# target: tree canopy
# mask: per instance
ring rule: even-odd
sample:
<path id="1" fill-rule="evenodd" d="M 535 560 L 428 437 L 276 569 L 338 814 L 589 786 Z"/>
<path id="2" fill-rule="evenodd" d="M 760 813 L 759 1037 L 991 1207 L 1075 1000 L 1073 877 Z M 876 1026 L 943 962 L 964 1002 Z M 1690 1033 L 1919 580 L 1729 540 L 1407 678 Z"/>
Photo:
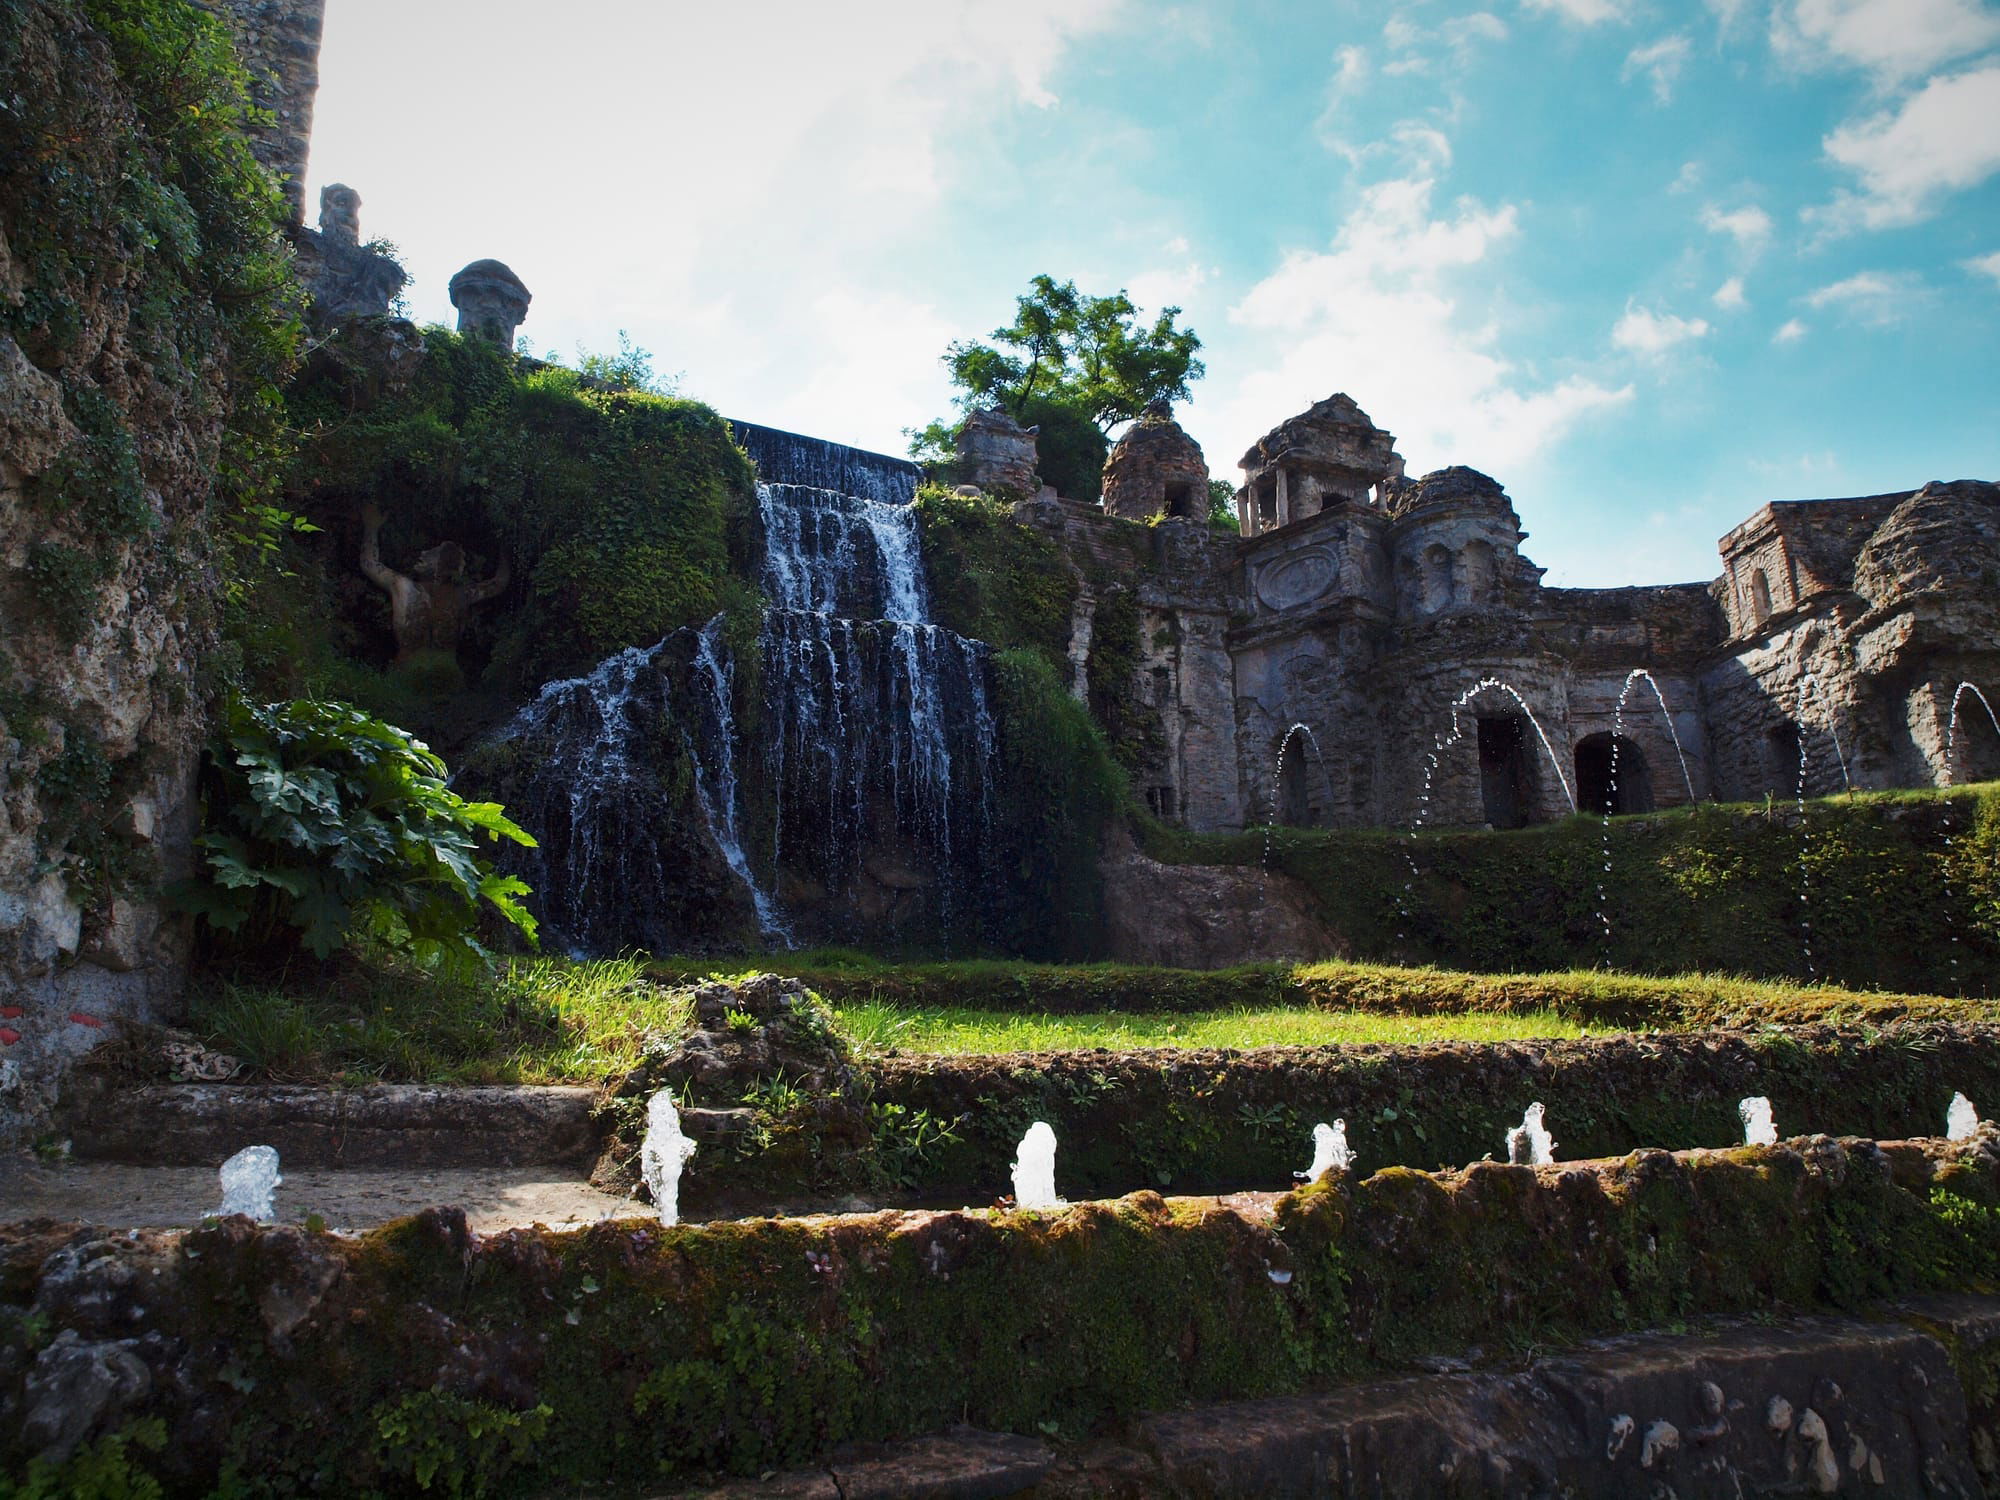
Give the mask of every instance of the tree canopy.
<path id="1" fill-rule="evenodd" d="M 1202 342 L 1192 329 L 1178 326 L 1179 307 L 1164 308 L 1148 326 L 1124 290 L 1103 297 L 1081 293 L 1074 283 L 1039 274 L 1017 302 L 1014 323 L 995 330 L 989 343 L 964 340 L 952 343 L 943 357 L 961 393 L 956 400 L 963 411 L 998 406 L 1024 425 L 1040 427 L 1040 461 L 1043 478 L 1074 499 L 1097 497 L 1110 429 L 1135 418 L 1155 397 L 1182 402 L 1205 369 L 1197 356 Z M 957 426 L 939 421 L 912 435 L 911 455 L 933 464 L 949 461 Z"/>

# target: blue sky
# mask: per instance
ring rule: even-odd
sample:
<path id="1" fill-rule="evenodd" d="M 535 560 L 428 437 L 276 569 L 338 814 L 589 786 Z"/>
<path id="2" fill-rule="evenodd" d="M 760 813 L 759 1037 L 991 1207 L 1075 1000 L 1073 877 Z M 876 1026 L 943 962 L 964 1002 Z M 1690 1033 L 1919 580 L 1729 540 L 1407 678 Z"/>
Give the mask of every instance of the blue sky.
<path id="1" fill-rule="evenodd" d="M 623 328 L 692 394 L 733 415 L 888 450 L 950 403 L 938 356 L 951 338 L 989 333 L 1037 271 L 1181 308 L 1205 341 L 1208 373 L 1182 417 L 1221 476 L 1264 429 L 1337 389 L 1397 435 L 1413 473 L 1460 462 L 1508 486 L 1551 584 L 1665 583 L 1713 576 L 1716 538 L 1766 500 L 1904 490 L 1933 478 L 2000 477 L 2000 6 L 1966 0 L 1540 0 L 1186 4 L 1116 0 L 854 0 L 850 3 L 475 0 L 329 0 L 310 188 L 344 180 L 363 195 L 363 233 L 396 241 L 414 275 L 412 314 L 448 322 L 450 273 L 483 255 L 508 260 L 536 294 L 524 334 L 543 350 L 611 349 Z"/>

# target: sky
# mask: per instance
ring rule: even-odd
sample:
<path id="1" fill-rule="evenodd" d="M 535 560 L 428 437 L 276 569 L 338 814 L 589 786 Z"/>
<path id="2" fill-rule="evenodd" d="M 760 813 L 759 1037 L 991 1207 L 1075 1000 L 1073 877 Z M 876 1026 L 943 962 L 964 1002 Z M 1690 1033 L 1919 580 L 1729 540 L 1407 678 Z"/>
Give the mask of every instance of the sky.
<path id="1" fill-rule="evenodd" d="M 307 201 L 337 180 L 362 194 L 362 234 L 395 242 L 412 274 L 410 315 L 450 323 L 449 276 L 483 256 L 507 261 L 535 294 L 523 337 L 569 362 L 629 337 L 687 394 L 736 417 L 891 452 L 952 402 L 940 355 L 953 339 L 987 337 L 1038 272 L 1182 313 L 1203 339 L 1207 374 L 1178 415 L 1223 478 L 1263 431 L 1338 390 L 1397 436 L 1411 473 L 1467 463 L 1506 485 L 1550 585 L 1599 586 L 1703 580 L 1718 572 L 1715 541 L 1765 501 L 1910 490 L 1930 479 L 2000 478 L 2000 5 L 1964 0 L 1413 0 L 733 0 L 727 5 L 659 0 L 328 0 Z"/>

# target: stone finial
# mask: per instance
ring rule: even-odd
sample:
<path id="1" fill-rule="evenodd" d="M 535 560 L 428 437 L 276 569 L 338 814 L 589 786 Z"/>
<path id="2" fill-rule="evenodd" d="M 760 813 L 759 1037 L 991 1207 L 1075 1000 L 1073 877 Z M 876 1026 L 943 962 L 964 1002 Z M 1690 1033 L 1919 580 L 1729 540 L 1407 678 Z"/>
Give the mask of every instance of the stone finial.
<path id="1" fill-rule="evenodd" d="M 999 407 L 972 411 L 961 426 L 957 441 L 958 467 L 966 481 L 986 491 L 1009 490 L 1025 497 L 1036 494 L 1038 453 L 1035 428 L 1024 428 L 1009 414 Z"/>
<path id="2" fill-rule="evenodd" d="M 1155 398 L 1119 439 L 1108 456 L 1103 475 L 1103 505 L 1107 512 L 1124 518 L 1143 521 L 1162 516 L 1202 520 L 1209 512 L 1208 469 L 1200 446 L 1174 420 L 1166 398 Z"/>
<path id="3" fill-rule="evenodd" d="M 516 332 L 526 316 L 532 296 L 522 281 L 507 265 L 495 259 L 482 259 L 469 264 L 451 278 L 448 288 L 450 299 L 459 312 L 458 331 L 463 336 L 484 338 L 510 351 L 514 346 Z"/>

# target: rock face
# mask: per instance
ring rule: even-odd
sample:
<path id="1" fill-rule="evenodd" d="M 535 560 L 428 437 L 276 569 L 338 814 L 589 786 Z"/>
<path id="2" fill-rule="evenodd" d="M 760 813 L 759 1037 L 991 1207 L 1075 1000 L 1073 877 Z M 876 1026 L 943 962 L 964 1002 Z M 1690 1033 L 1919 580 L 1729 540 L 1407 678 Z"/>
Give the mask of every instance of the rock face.
<path id="1" fill-rule="evenodd" d="M 186 937 L 158 898 L 164 884 L 186 871 L 195 811 L 192 794 L 215 609 L 210 490 L 243 368 L 232 363 L 245 317 L 268 321 L 274 309 L 230 278 L 275 274 L 275 237 L 258 241 L 238 225 L 204 218 L 179 230 L 205 237 L 206 277 L 199 282 L 166 241 L 142 242 L 112 205 L 142 156 L 170 175 L 175 151 L 151 139 L 124 88 L 111 40 L 90 30 L 72 5 L 20 5 L 0 127 L 0 1142 L 18 1134 L 45 1105 L 69 1060 L 103 1038 L 118 1017 L 158 1017 L 177 1003 Z M 165 194 L 164 177 L 142 186 Z"/>
<path id="2" fill-rule="evenodd" d="M 985 491 L 1008 491 L 1019 499 L 1033 496 L 1039 488 L 1035 429 L 1024 428 L 1001 408 L 985 408 L 970 412 L 961 428 L 957 442 L 958 465 L 963 479 Z"/>
<path id="3" fill-rule="evenodd" d="M 1198 444 L 1173 420 L 1168 401 L 1156 398 L 1112 447 L 1104 469 L 1102 499 L 1106 512 L 1126 519 L 1143 521 L 1166 516 L 1205 522 L 1209 508 L 1207 463 Z"/>
<path id="4" fill-rule="evenodd" d="M 1118 962 L 1198 969 L 1218 968 L 1253 961 L 1319 959 L 1341 955 L 1344 946 L 1315 916 L 1305 891 L 1289 877 L 1243 867 L 1168 865 L 1152 860 L 1122 841 L 1109 850 L 1100 867 L 1104 883 L 1108 957 Z"/>

